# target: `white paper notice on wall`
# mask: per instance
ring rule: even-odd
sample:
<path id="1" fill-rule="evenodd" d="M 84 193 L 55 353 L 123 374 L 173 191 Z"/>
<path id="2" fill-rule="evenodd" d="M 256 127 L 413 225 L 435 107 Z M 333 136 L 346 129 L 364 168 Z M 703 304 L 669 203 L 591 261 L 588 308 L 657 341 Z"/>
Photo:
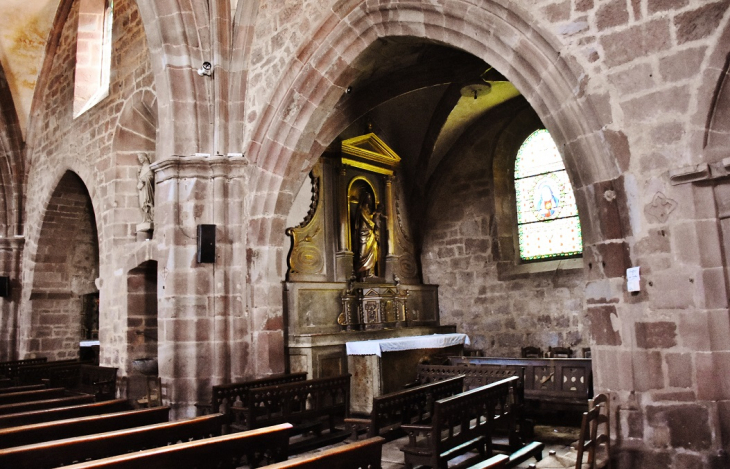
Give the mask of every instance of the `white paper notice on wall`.
<path id="1" fill-rule="evenodd" d="M 640 291 L 640 267 L 632 267 L 627 269 L 627 288 L 628 292 L 636 292 Z"/>

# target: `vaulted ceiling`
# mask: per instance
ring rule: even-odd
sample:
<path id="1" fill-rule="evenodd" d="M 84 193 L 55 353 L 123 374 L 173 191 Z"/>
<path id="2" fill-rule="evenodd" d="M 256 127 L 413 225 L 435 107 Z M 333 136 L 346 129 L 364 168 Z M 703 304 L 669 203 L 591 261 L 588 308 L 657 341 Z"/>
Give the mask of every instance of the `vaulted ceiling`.
<path id="1" fill-rule="evenodd" d="M 45 47 L 60 0 L 1 0 L 0 5 L 0 63 L 3 69 L 13 98 L 13 102 L 23 134 L 25 134 L 35 87 L 42 64 Z"/>

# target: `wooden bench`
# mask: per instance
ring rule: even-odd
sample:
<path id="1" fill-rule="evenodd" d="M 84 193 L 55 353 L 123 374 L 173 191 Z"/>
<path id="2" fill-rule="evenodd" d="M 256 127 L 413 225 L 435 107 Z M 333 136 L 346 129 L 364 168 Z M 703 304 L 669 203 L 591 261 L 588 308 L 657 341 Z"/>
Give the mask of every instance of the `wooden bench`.
<path id="1" fill-rule="evenodd" d="M 449 460 L 476 449 L 484 458 L 493 456 L 494 447 L 492 437 L 495 426 L 501 424 L 514 427 L 515 411 L 514 404 L 519 378 L 514 376 L 509 378 L 450 397 L 435 402 L 432 422 L 427 425 L 401 425 L 409 434 L 409 442 L 401 448 L 404 454 L 406 468 L 411 469 L 415 465 L 427 465 L 436 469 L 446 468 Z M 537 460 L 541 459 L 541 447 L 535 456 Z M 532 452 L 537 452 L 539 448 L 534 448 Z"/>
<path id="2" fill-rule="evenodd" d="M 375 437 L 356 442 L 322 451 L 309 456 L 304 456 L 267 466 L 261 469 L 319 469 L 328 467 L 334 469 L 358 469 L 362 468 L 377 469 L 381 468 L 382 452 L 382 446 L 385 440 L 381 437 Z"/>
<path id="3" fill-rule="evenodd" d="M 95 398 L 93 395 L 85 394 L 77 394 L 79 395 L 74 395 L 57 398 L 0 405 L 0 416 L 10 414 L 39 410 L 44 409 L 48 409 L 95 402 Z"/>
<path id="4" fill-rule="evenodd" d="M 57 388 L 44 388 L 10 393 L 4 393 L 0 394 L 0 406 L 8 404 L 20 403 L 58 398 L 67 396 L 67 392 L 63 387 Z"/>
<path id="5" fill-rule="evenodd" d="M 179 442 L 202 439 L 220 435 L 225 416 L 219 413 L 189 419 L 130 428 L 114 431 L 57 440 L 3 449 L 0 449 L 0 467 L 19 469 L 48 469 L 80 462 L 108 457 L 135 451 L 160 447 Z"/>
<path id="6" fill-rule="evenodd" d="M 246 429 L 260 428 L 286 422 L 294 425 L 293 433 L 298 434 L 313 431 L 317 438 L 292 445 L 291 451 L 295 452 L 307 448 L 312 444 L 324 444 L 344 439 L 349 434 L 345 431 L 338 431 L 335 426 L 349 416 L 350 392 L 350 374 L 340 376 L 316 379 L 251 389 L 248 394 L 246 408 L 231 408 L 236 413 L 240 413 L 241 417 L 236 419 Z M 323 423 L 327 424 L 329 431 L 325 437 L 321 432 Z"/>
<path id="7" fill-rule="evenodd" d="M 131 403 L 125 399 L 118 399 L 107 401 L 99 402 L 47 409 L 16 413 L 4 415 L 0 415 L 0 429 L 15 426 L 46 422 L 57 420 L 75 418 L 106 413 L 119 412 L 132 409 Z"/>
<path id="8" fill-rule="evenodd" d="M 288 423 L 275 426 L 177 444 L 66 466 L 65 469 L 121 469 L 164 468 L 187 469 L 215 468 L 224 469 L 240 467 L 244 458 L 251 467 L 256 467 L 263 458 L 277 463 L 286 459 L 290 431 L 292 426 Z"/>
<path id="9" fill-rule="evenodd" d="M 246 405 L 248 393 L 250 389 L 282 384 L 293 382 L 305 381 L 307 376 L 306 372 L 301 373 L 279 374 L 262 378 L 212 386 L 211 401 L 209 404 L 196 404 L 196 406 L 202 414 L 214 412 L 220 412 L 229 415 L 230 419 L 234 419 L 230 410 L 231 406 L 243 407 Z"/>
<path id="10" fill-rule="evenodd" d="M 112 399 L 116 397 L 116 380 L 118 368 L 113 367 L 109 367 L 80 363 L 71 363 L 73 364 L 55 366 L 47 368 L 45 375 L 41 380 L 45 384 L 50 387 L 63 387 L 72 391 L 92 394 L 96 397 L 97 401 Z"/>
<path id="11" fill-rule="evenodd" d="M 475 366 L 466 364 L 443 365 L 419 364 L 417 368 L 417 381 L 421 383 L 437 382 L 455 376 L 464 376 L 464 390 L 469 390 L 502 380 L 516 375 L 519 379 L 515 389 L 515 416 L 517 423 L 517 428 L 514 433 L 510 435 L 510 445 L 505 449 L 514 450 L 531 439 L 534 433 L 534 425 L 532 421 L 525 418 L 524 381 L 524 368 L 520 367 L 508 368 L 486 365 Z"/>
<path id="12" fill-rule="evenodd" d="M 4 394 L 34 390 L 46 389 L 46 386 L 43 384 L 38 384 L 36 385 L 16 386 L 0 387 L 0 394 Z"/>
<path id="13" fill-rule="evenodd" d="M 429 383 L 396 392 L 374 397 L 371 414 L 368 419 L 356 418 L 349 418 L 344 420 L 351 429 L 353 439 L 357 441 L 357 435 L 364 430 L 367 438 L 383 435 L 390 436 L 398 436 L 401 424 L 417 424 L 426 422 L 431 418 L 434 401 L 461 393 L 464 389 L 464 376 L 456 376 L 450 378 Z"/>
<path id="14" fill-rule="evenodd" d="M 0 377 L 3 377 L 5 379 L 11 379 L 15 378 L 18 374 L 18 369 L 22 367 L 41 364 L 48 362 L 46 357 L 40 357 L 38 358 L 28 359 L 9 361 L 0 362 Z"/>
<path id="15" fill-rule="evenodd" d="M 482 357 L 449 357 L 450 364 L 485 365 L 492 367 L 496 366 L 506 369 L 513 369 L 524 368 L 524 393 L 528 409 L 535 412 L 546 411 L 586 411 L 588 399 L 593 398 L 592 373 L 591 359 L 571 358 L 504 358 Z"/>
<path id="16" fill-rule="evenodd" d="M 524 382 L 524 368 L 518 367 L 509 369 L 497 366 L 474 366 L 466 364 L 442 365 L 420 364 L 417 367 L 417 383 L 422 384 L 437 382 L 457 376 L 464 375 L 464 390 L 468 390 L 476 388 L 514 376 L 520 377 L 520 389 Z"/>
<path id="17" fill-rule="evenodd" d="M 28 445 L 56 439 L 60 437 L 67 438 L 117 430 L 134 427 L 166 422 L 169 420 L 169 406 L 144 409 L 53 421 L 0 429 L 0 448 Z"/>

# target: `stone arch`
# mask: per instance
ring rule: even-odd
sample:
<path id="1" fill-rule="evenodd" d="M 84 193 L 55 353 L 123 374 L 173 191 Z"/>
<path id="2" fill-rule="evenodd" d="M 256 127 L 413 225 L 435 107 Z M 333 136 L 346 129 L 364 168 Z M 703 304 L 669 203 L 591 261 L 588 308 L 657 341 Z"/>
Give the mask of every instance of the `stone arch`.
<path id="1" fill-rule="evenodd" d="M 213 131 L 211 111 L 213 97 L 208 77 L 199 77 L 196 71 L 205 60 L 212 61 L 211 45 L 207 34 L 200 34 L 211 26 L 207 3 L 188 0 L 163 0 L 151 2 L 137 0 L 137 4 L 147 37 L 149 52 L 155 79 L 155 88 L 158 98 L 158 154 L 167 156 L 174 155 L 191 155 L 211 147 Z M 176 57 L 175 66 L 167 64 L 171 53 Z"/>
<path id="2" fill-rule="evenodd" d="M 285 85 L 275 91 L 269 108 L 262 112 L 267 118 L 258 123 L 247 154 L 260 173 L 251 192 L 250 211 L 251 225 L 264 233 L 250 233 L 250 282 L 261 285 L 256 290 L 270 301 L 283 275 L 276 259 L 284 254 L 283 220 L 306 171 L 326 147 L 351 121 L 345 89 L 359 72 L 352 65 L 359 55 L 377 38 L 385 36 L 414 36 L 464 50 L 491 64 L 520 90 L 558 143 L 575 188 L 580 210 L 593 222 L 584 228 L 585 259 L 595 259 L 594 279 L 621 276 L 628 264 L 627 226 L 622 226 L 616 202 L 610 207 L 596 195 L 609 190 L 622 191 L 620 175 L 624 169 L 611 150 L 611 136 L 605 134 L 591 100 L 582 91 L 579 66 L 559 53 L 559 47 L 547 33 L 536 28 L 526 11 L 513 6 L 507 7 L 491 2 L 455 1 L 436 6 L 426 1 L 406 3 L 392 1 L 373 3 L 350 0 L 338 3 L 315 36 L 322 38 L 320 46 L 301 51 L 287 76 L 279 81 Z M 251 306 L 261 317 L 280 313 L 281 307 L 271 306 L 271 301 L 259 303 L 254 292 Z"/>
<path id="3" fill-rule="evenodd" d="M 29 260 L 33 270 L 27 307 L 21 326 L 21 351 L 27 354 L 36 354 L 53 359 L 75 358 L 78 354 L 78 342 L 83 338 L 79 319 L 83 295 L 99 292 L 95 282 L 99 275 L 99 243 L 95 213 L 90 196 L 85 184 L 77 174 L 66 170 L 51 194 L 44 213 L 35 251 Z"/>

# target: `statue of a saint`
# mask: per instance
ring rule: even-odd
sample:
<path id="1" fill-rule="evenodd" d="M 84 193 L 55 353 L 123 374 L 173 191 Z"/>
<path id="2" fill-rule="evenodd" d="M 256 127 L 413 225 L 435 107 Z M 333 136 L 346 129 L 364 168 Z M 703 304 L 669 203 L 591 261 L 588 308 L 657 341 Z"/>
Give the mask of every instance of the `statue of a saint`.
<path id="1" fill-rule="evenodd" d="M 138 180 L 137 185 L 140 208 L 143 214 L 143 223 L 152 223 L 154 215 L 154 172 L 151 170 L 149 156 L 145 153 L 138 153 L 138 160 L 141 165 L 138 171 Z"/>
<path id="2" fill-rule="evenodd" d="M 358 216 L 356 226 L 356 230 L 358 242 L 358 248 L 355 269 L 355 273 L 358 279 L 363 279 L 377 276 L 377 269 L 380 241 L 381 218 L 384 217 L 382 205 L 379 204 L 373 211 L 373 205 L 371 193 L 364 191 L 358 206 Z"/>

